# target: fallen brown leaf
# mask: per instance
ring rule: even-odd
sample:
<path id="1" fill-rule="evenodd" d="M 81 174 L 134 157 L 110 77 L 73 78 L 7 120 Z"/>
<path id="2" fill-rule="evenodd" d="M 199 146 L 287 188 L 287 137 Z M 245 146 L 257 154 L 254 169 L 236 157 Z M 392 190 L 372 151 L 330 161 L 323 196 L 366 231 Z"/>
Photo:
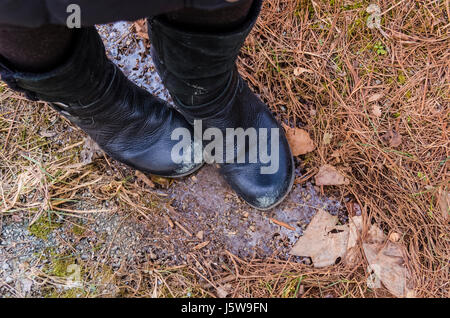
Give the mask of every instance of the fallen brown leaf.
<path id="1" fill-rule="evenodd" d="M 374 102 L 379 100 L 385 95 L 381 93 L 377 93 L 375 94 L 370 97 L 369 96 L 368 102 Z"/>
<path id="2" fill-rule="evenodd" d="M 218 298 L 226 298 L 230 292 L 231 288 L 232 290 L 232 285 L 230 284 L 225 284 L 227 285 L 220 286 L 216 288 Z"/>
<path id="3" fill-rule="evenodd" d="M 305 231 L 303 236 L 298 240 L 290 252 L 290 254 L 301 256 L 306 256 L 311 257 L 314 267 L 325 267 L 335 264 L 337 259 L 344 256 L 346 252 L 349 235 L 348 229 L 348 225 L 336 225 L 338 221 L 337 216 L 333 216 L 323 210 L 319 210 L 310 223 Z"/>
<path id="4" fill-rule="evenodd" d="M 83 148 L 80 153 L 80 160 L 83 165 L 87 165 L 91 163 L 102 155 L 102 151 L 98 144 L 89 137 L 84 138 L 84 143 Z"/>
<path id="5" fill-rule="evenodd" d="M 377 117 L 381 117 L 382 115 L 381 109 L 380 106 L 375 104 L 375 105 L 372 106 L 372 114 Z"/>
<path id="6" fill-rule="evenodd" d="M 357 244 L 362 232 L 363 225 L 362 221 L 362 216 L 355 216 L 350 218 L 349 223 L 349 235 L 346 254 L 344 260 L 344 264 L 352 266 L 357 265 L 361 259 L 361 255 L 359 247 Z"/>
<path id="7" fill-rule="evenodd" d="M 392 242 L 398 242 L 401 238 L 401 234 L 394 232 L 390 234 L 388 239 Z"/>
<path id="8" fill-rule="evenodd" d="M 333 134 L 329 133 L 324 133 L 323 140 L 323 144 L 326 145 L 330 144 L 333 137 Z"/>
<path id="9" fill-rule="evenodd" d="M 382 230 L 375 225 L 371 225 L 365 236 L 361 238 L 363 230 L 363 221 L 362 216 L 350 217 L 349 224 L 349 234 L 347 250 L 344 260 L 345 264 L 352 266 L 356 266 L 362 258 L 358 244 L 358 240 L 363 239 L 362 245 L 364 254 L 369 264 L 369 269 L 375 276 L 376 281 L 372 283 L 381 282 L 395 297 L 414 297 L 414 290 L 407 285 L 412 283 L 407 270 L 403 263 L 405 263 L 402 245 L 396 243 L 400 238 L 400 234 L 396 233 L 392 233 L 388 241 Z M 378 288 L 375 284 L 372 288 Z"/>
<path id="10" fill-rule="evenodd" d="M 408 271 L 404 263 L 405 263 L 402 251 L 402 246 L 397 243 L 389 242 L 388 240 L 386 244 L 373 244 L 363 243 L 363 250 L 369 264 L 369 268 L 373 271 L 375 275 L 391 293 L 397 297 L 414 297 L 414 293 L 407 283 L 411 283 Z"/>
<path id="11" fill-rule="evenodd" d="M 204 242 L 199 244 L 194 247 L 193 250 L 199 250 L 207 246 L 210 242 L 211 241 L 206 241 Z"/>
<path id="12" fill-rule="evenodd" d="M 39 133 L 39 135 L 45 138 L 52 138 L 56 136 L 58 134 L 55 132 L 43 130 L 40 130 Z"/>
<path id="13" fill-rule="evenodd" d="M 285 130 L 287 139 L 291 148 L 293 156 L 302 155 L 311 152 L 316 148 L 313 141 L 305 130 L 298 128 L 291 128 L 285 124 L 284 126 Z"/>
<path id="14" fill-rule="evenodd" d="M 196 235 L 197 238 L 201 240 L 203 240 L 204 236 L 204 232 L 203 231 L 199 231 Z"/>
<path id="15" fill-rule="evenodd" d="M 323 185 L 347 185 L 351 182 L 350 181 L 338 172 L 335 167 L 325 164 L 319 168 L 319 171 L 315 177 L 315 181 L 316 185 L 320 186 Z"/>
<path id="16" fill-rule="evenodd" d="M 137 20 L 133 25 L 135 29 L 136 34 L 140 37 L 146 40 L 149 40 L 149 36 L 147 30 L 147 20 L 145 19 L 140 19 L 142 20 Z"/>
<path id="17" fill-rule="evenodd" d="M 391 129 L 390 130 L 385 133 L 385 134 L 381 136 L 381 139 L 387 144 L 392 147 L 396 147 L 400 145 L 402 143 L 402 139 L 401 135 L 396 132 L 395 130 Z"/>
<path id="18" fill-rule="evenodd" d="M 312 73 L 312 71 L 308 69 L 300 67 L 296 67 L 294 70 L 294 75 L 297 76 L 298 76 L 304 73 Z"/>

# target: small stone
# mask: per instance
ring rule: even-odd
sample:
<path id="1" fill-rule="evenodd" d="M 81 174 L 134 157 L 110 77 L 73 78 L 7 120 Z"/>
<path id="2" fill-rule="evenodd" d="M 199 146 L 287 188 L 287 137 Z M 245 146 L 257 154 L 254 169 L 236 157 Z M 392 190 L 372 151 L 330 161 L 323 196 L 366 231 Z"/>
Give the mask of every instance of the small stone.
<path id="1" fill-rule="evenodd" d="M 196 235 L 197 238 L 201 240 L 203 240 L 204 236 L 204 232 L 203 231 L 199 231 Z"/>
<path id="2" fill-rule="evenodd" d="M 22 291 L 25 293 L 27 293 L 31 291 L 31 288 L 33 284 L 33 281 L 28 279 L 22 279 L 21 281 L 22 287 Z"/>

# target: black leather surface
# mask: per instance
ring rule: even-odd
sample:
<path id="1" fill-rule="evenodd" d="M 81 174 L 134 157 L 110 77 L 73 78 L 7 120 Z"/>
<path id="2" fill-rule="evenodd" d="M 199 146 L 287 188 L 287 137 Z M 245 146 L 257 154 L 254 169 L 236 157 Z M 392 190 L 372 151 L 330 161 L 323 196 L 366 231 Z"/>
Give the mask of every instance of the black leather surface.
<path id="1" fill-rule="evenodd" d="M 261 166 L 267 166 L 260 161 L 253 163 L 221 163 L 221 173 L 233 189 L 249 204 L 260 209 L 266 209 L 275 206 L 286 196 L 292 185 L 294 170 L 292 155 L 283 130 L 273 116 L 268 108 L 248 87 L 236 70 L 235 62 L 240 49 L 257 19 L 262 1 L 258 0 L 254 4 L 246 23 L 232 32 L 219 33 L 203 32 L 188 32 L 172 25 L 167 21 L 158 17 L 150 20 L 150 34 L 153 45 L 153 58 L 165 85 L 173 97 L 177 108 L 192 124 L 195 119 L 202 119 L 204 128 L 218 128 L 226 135 L 226 128 L 266 128 L 269 132 L 272 128 L 279 129 L 279 170 L 272 174 L 261 174 Z M 267 141 L 270 142 L 270 133 Z"/>
<path id="2" fill-rule="evenodd" d="M 0 64 L 0 71 L 3 79 L 14 89 L 23 91 L 32 99 L 50 102 L 55 109 L 91 136 L 103 150 L 116 159 L 142 171 L 163 176 L 182 176 L 196 169 L 199 165 L 179 164 L 172 162 L 171 151 L 176 141 L 171 140 L 172 131 L 177 128 L 186 128 L 192 132 L 192 128 L 181 115 L 163 101 L 153 96 L 129 81 L 119 69 L 106 57 L 103 44 L 94 27 L 78 30 L 75 50 L 68 61 L 51 72 L 36 74 L 15 72 L 4 64 Z"/>

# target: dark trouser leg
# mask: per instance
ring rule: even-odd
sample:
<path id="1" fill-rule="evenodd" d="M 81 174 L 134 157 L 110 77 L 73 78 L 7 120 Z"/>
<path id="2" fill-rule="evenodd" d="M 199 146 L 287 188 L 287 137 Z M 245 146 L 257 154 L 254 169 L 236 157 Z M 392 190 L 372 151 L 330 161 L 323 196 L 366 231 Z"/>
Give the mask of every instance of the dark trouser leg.
<path id="1" fill-rule="evenodd" d="M 31 28 L 11 26 L 0 25 L 0 55 L 10 64 L 20 71 L 33 72 L 44 72 L 52 69 L 62 62 L 67 56 L 72 46 L 73 30 L 67 28 L 63 26 L 51 25 L 47 25 L 37 28 Z"/>
<path id="2" fill-rule="evenodd" d="M 72 49 L 72 42 L 74 30 L 61 25 L 46 25 L 36 28 L 31 28 L 18 26 L 4 25 L 0 24 L 0 55 L 13 65 L 18 70 L 32 72 L 44 72 L 52 69 L 62 62 L 68 55 L 69 50 Z M 241 23 L 246 17 L 252 4 L 253 0 L 243 0 L 234 6 L 212 11 L 199 9 L 188 8 L 179 10 L 166 14 L 167 19 L 182 27 L 197 28 L 208 28 L 208 30 L 225 30 L 233 28 Z"/>
<path id="3" fill-rule="evenodd" d="M 246 19 L 252 6 L 254 0 L 241 0 L 236 6 L 224 8 L 216 10 L 184 9 L 180 10 L 157 17 L 166 21 L 171 25 L 177 28 L 188 31 L 209 33 L 214 32 L 226 32 L 234 29 L 243 23 Z M 194 92 L 189 88 L 182 92 L 177 92 L 177 96 L 184 104 L 192 106 L 209 102 L 222 93 L 226 78 L 220 76 L 215 82 L 215 85 L 210 85 L 207 92 Z M 187 58 L 185 62 L 195 67 L 198 61 Z M 180 49 L 184 43 L 180 43 Z"/>
<path id="4" fill-rule="evenodd" d="M 93 26 L 74 30 L 71 40 L 61 41 L 46 33 L 47 38 L 36 40 L 37 49 L 19 41 L 23 46 L 18 48 L 21 52 L 13 53 L 11 44 L 15 38 L 9 38 L 7 51 L 12 58 L 13 64 L 0 56 L 0 76 L 13 89 L 24 92 L 30 99 L 46 101 L 52 107 L 88 134 L 110 156 L 119 161 L 144 172 L 170 177 L 184 176 L 198 169 L 200 164 L 172 159 L 172 149 L 178 143 L 170 138 L 174 130 L 181 128 L 193 134 L 192 128 L 184 118 L 162 101 L 129 81 L 117 66 L 107 58 L 102 40 Z M 61 29 L 55 28 L 56 34 L 62 36 L 67 35 Z M 57 44 L 57 55 L 50 44 Z M 72 40 L 73 48 L 67 48 Z M 187 139 L 187 146 L 193 147 Z M 47 43 L 42 46 L 39 40 Z M 18 70 L 17 64 L 23 69 Z M 26 39 L 25 35 L 19 39 Z"/>
<path id="5" fill-rule="evenodd" d="M 253 0 L 241 0 L 236 6 L 215 10 L 213 11 L 209 10 L 191 9 L 193 8 L 179 10 L 165 15 L 167 19 L 177 26 L 197 30 L 207 29 L 209 31 L 222 31 L 231 30 L 241 24 L 246 18 L 249 12 L 253 2 Z"/>

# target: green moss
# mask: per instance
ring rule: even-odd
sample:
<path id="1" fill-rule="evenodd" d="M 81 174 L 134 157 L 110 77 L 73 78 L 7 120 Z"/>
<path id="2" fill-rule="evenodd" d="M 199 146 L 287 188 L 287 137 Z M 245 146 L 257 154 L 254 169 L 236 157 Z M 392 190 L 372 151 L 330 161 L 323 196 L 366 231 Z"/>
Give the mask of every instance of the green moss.
<path id="1" fill-rule="evenodd" d="M 78 225 L 80 224 L 74 224 L 72 228 L 72 232 L 76 235 L 78 236 L 82 236 L 85 232 L 86 230 L 83 226 L 82 228 L 82 224 Z"/>
<path id="2" fill-rule="evenodd" d="M 44 272 L 49 275 L 59 277 L 67 281 L 77 282 L 76 286 L 65 285 L 72 288 L 63 290 L 52 285 L 47 285 L 42 289 L 44 298 L 77 298 L 96 297 L 103 286 L 115 285 L 115 274 L 112 268 L 107 265 L 102 265 L 98 267 L 94 273 L 87 273 L 85 268 L 88 268 L 78 261 L 75 256 L 68 253 L 60 253 L 58 254 L 54 248 L 48 248 L 45 252 L 49 264 L 44 267 Z M 79 271 L 78 273 L 74 271 L 73 265 L 79 266 Z M 77 280 L 76 274 L 80 275 Z"/>
<path id="3" fill-rule="evenodd" d="M 355 3 L 347 4 L 341 7 L 345 11 L 359 9 L 363 7 L 363 3 L 361 2 L 357 2 Z"/>
<path id="4" fill-rule="evenodd" d="M 72 256 L 68 255 L 70 256 L 65 256 L 58 258 L 53 259 L 51 264 L 50 267 L 50 274 L 51 274 L 58 277 L 66 277 L 71 274 L 73 274 L 68 272 L 68 267 L 73 264 L 75 264 L 75 260 Z"/>
<path id="5" fill-rule="evenodd" d="M 387 53 L 385 46 L 383 45 L 381 41 L 377 41 L 374 46 L 373 48 L 375 52 L 379 55 L 386 55 Z"/>
<path id="6" fill-rule="evenodd" d="M 408 90 L 405 95 L 408 100 L 412 97 L 412 92 L 409 90 Z"/>
<path id="7" fill-rule="evenodd" d="M 364 25 L 364 20 L 361 18 L 359 18 L 355 20 L 347 30 L 347 35 L 350 37 L 352 37 L 359 33 Z"/>
<path id="8" fill-rule="evenodd" d="M 61 224 L 54 221 L 52 221 L 50 216 L 43 215 L 35 222 L 30 226 L 28 228 L 30 234 L 41 239 L 46 240 L 48 239 L 48 235 L 56 229 L 60 227 L 62 225 Z"/>
<path id="9" fill-rule="evenodd" d="M 404 72 L 399 72 L 398 79 L 397 77 L 398 83 L 402 85 L 406 83 L 406 76 L 402 73 Z"/>
<path id="10" fill-rule="evenodd" d="M 58 277 L 65 278 L 69 277 L 74 274 L 73 269 L 70 268 L 70 266 L 76 265 L 80 267 L 80 276 L 82 269 L 81 265 L 77 264 L 77 260 L 75 256 L 67 252 L 62 253 L 58 253 L 55 248 L 51 247 L 44 250 L 45 257 L 48 261 L 46 265 L 45 265 L 43 269 L 45 273 L 49 275 Z"/>
<path id="11" fill-rule="evenodd" d="M 72 288 L 61 292 L 59 292 L 55 290 L 50 291 L 46 296 L 45 294 L 45 298 L 82 298 L 86 297 L 87 293 L 86 291 L 80 288 Z"/>

